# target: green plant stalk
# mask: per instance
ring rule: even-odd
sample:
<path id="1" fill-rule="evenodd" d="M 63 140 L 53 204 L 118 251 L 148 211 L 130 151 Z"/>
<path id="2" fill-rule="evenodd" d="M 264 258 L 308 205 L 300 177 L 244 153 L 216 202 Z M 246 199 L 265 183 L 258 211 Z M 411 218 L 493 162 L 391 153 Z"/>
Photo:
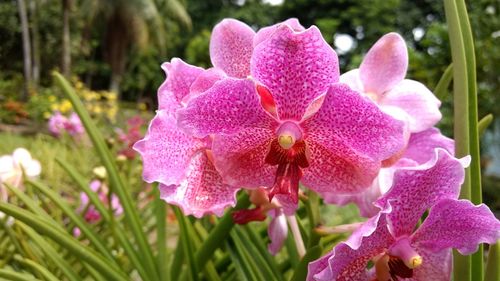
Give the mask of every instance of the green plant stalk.
<path id="1" fill-rule="evenodd" d="M 469 108 L 468 81 L 466 54 L 462 33 L 460 20 L 457 5 L 455 0 L 444 0 L 444 6 L 447 23 L 453 64 L 453 79 L 454 101 L 454 125 L 455 153 L 456 157 L 463 157 L 470 154 Z M 458 252 L 454 251 L 454 281 L 471 281 L 471 259 L 467 256 L 461 256 Z M 471 195 L 470 169 L 466 169 L 464 182 L 461 191 L 461 198 L 466 199 L 470 199 Z"/>
<path id="2" fill-rule="evenodd" d="M 100 238 L 92 229 L 88 227 L 87 223 L 78 215 L 74 212 L 72 208 L 55 192 L 41 183 L 29 180 L 27 180 L 28 183 L 39 190 L 53 201 L 69 218 L 82 232 L 97 249 L 101 254 L 111 262 L 118 266 L 113 256 L 110 254 L 111 250 L 106 247 L 104 242 Z"/>
<path id="3" fill-rule="evenodd" d="M 153 187 L 155 190 L 155 194 L 154 205 L 156 221 L 157 237 L 157 251 L 158 251 L 156 259 L 157 259 L 157 266 L 160 270 L 160 277 L 161 281 L 167 281 L 171 278 L 168 271 L 168 266 L 169 262 L 167 253 L 167 249 L 166 216 L 166 203 L 160 199 L 160 194 L 158 189 L 156 185 Z"/>
<path id="4" fill-rule="evenodd" d="M 39 280 L 30 275 L 24 274 L 19 273 L 12 270 L 6 269 L 0 269 L 0 279 L 5 278 L 5 280 L 18 281 L 30 281 Z"/>
<path id="5" fill-rule="evenodd" d="M 198 272 L 197 267 L 194 260 L 194 251 L 193 247 L 194 247 L 193 243 L 187 229 L 187 218 L 183 214 L 178 207 L 173 207 L 174 212 L 176 217 L 179 224 L 180 230 L 179 238 L 184 252 L 184 255 L 187 259 L 187 266 L 190 273 L 190 279 L 195 281 L 198 280 Z"/>
<path id="6" fill-rule="evenodd" d="M 203 268 L 213 255 L 216 249 L 223 245 L 224 240 L 228 237 L 230 232 L 234 225 L 232 214 L 231 212 L 227 212 L 219 221 L 212 231 L 210 233 L 208 237 L 203 243 L 200 248 L 197 252 L 195 256 L 195 263 L 197 268 Z M 242 209 L 246 208 L 250 205 L 250 201 L 248 196 L 246 193 L 242 193 L 238 198 L 238 202 L 235 209 Z"/>
<path id="7" fill-rule="evenodd" d="M 499 267 L 500 261 L 500 240 L 499 240 L 494 244 L 490 245 L 487 263 L 486 268 L 484 281 L 496 280 L 500 280 L 500 265 Z"/>
<path id="8" fill-rule="evenodd" d="M 434 93 L 435 95 L 439 100 L 443 100 L 445 98 L 448 91 L 449 86 L 453 78 L 453 64 L 451 63 L 446 69 L 434 89 Z"/>
<path id="9" fill-rule="evenodd" d="M 66 233 L 64 233 L 48 224 L 43 218 L 20 208 L 9 204 L 0 202 L 0 211 L 1 211 L 23 222 L 31 227 L 38 232 L 46 235 L 84 261 L 89 263 L 103 274 L 112 280 L 127 280 L 126 274 L 120 271 L 93 250 L 80 244 L 78 241 Z"/>
<path id="10" fill-rule="evenodd" d="M 15 223 L 18 224 L 28 236 L 32 239 L 34 243 L 38 245 L 40 249 L 44 252 L 46 257 L 54 262 L 66 277 L 71 281 L 76 281 L 81 280 L 73 269 L 65 259 L 60 256 L 58 252 L 38 234 L 32 229 L 23 223 L 18 221 Z"/>
<path id="11" fill-rule="evenodd" d="M 457 3 L 458 16 L 460 20 L 462 34 L 465 50 L 465 55 L 467 67 L 467 72 L 469 108 L 469 131 L 470 143 L 469 143 L 471 158 L 470 172 L 471 188 L 471 201 L 476 205 L 482 203 L 482 188 L 481 179 L 480 150 L 478 124 L 478 111 L 477 88 L 476 65 L 473 36 L 467 11 L 466 5 L 464 0 L 458 0 Z M 471 275 L 476 280 L 483 280 L 484 271 L 483 260 L 483 245 L 479 245 L 478 251 L 471 256 Z"/>
<path id="12" fill-rule="evenodd" d="M 482 118 L 479 122 L 478 127 L 478 132 L 480 138 L 484 133 L 488 127 L 492 122 L 494 118 L 492 114 L 490 113 Z"/>
<path id="13" fill-rule="evenodd" d="M 45 280 L 50 281 L 58 281 L 59 279 L 51 273 L 48 269 L 32 260 L 24 258 L 17 254 L 14 258 L 15 260 L 24 265 L 31 268 L 40 274 Z"/>
<path id="14" fill-rule="evenodd" d="M 61 88 L 71 102 L 75 111 L 80 118 L 85 128 L 87 133 L 92 141 L 104 166 L 105 166 L 109 176 L 111 186 L 119 198 L 124 211 L 124 215 L 128 225 L 132 232 L 138 245 L 142 263 L 150 275 L 149 279 L 159 281 L 159 271 L 156 266 L 150 245 L 148 244 L 147 239 L 140 222 L 138 211 L 132 203 L 132 198 L 125 185 L 118 173 L 117 167 L 105 142 L 102 136 L 93 122 L 90 117 L 84 106 L 66 79 L 60 74 L 56 72 L 53 75 L 56 82 Z"/>

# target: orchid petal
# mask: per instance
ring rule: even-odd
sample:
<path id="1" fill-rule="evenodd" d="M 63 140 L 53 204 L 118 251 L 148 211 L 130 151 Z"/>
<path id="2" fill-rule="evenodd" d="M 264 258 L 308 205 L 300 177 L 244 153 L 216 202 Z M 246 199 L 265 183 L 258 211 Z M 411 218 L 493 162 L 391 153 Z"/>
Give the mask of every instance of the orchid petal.
<path id="1" fill-rule="evenodd" d="M 174 58 L 169 62 L 162 64 L 162 68 L 166 74 L 166 79 L 158 90 L 158 96 L 159 110 L 163 109 L 168 111 L 171 114 L 175 113 L 175 109 L 179 108 L 184 97 L 189 94 L 190 87 L 199 75 L 203 72 L 202 68 L 190 65 L 178 58 Z"/>
<path id="2" fill-rule="evenodd" d="M 378 213 L 380 214 L 368 220 L 358 229 L 354 232 L 346 242 L 339 243 L 332 251 L 328 260 L 322 258 L 309 264 L 309 270 L 307 280 L 324 281 L 330 280 L 343 281 L 355 280 L 364 281 L 368 280 L 366 268 L 369 261 L 381 253 L 395 241 L 389 232 L 386 225 L 385 213 Z"/>
<path id="3" fill-rule="evenodd" d="M 276 170 L 276 166 L 271 166 L 265 163 L 265 158 L 269 151 L 274 132 L 267 129 L 253 128 L 249 128 L 240 131 L 239 133 L 230 135 L 216 135 L 214 139 L 212 149 L 215 161 L 215 166 L 227 183 L 234 186 L 239 186 L 247 188 L 258 188 L 262 186 L 272 186 L 274 182 Z"/>
<path id="4" fill-rule="evenodd" d="M 363 83 L 365 92 L 372 93 L 380 95 L 389 90 L 405 77 L 408 65 L 408 54 L 406 44 L 403 38 L 399 34 L 391 32 L 381 37 L 371 48 L 365 56 L 360 66 L 359 71 L 361 80 Z"/>
<path id="5" fill-rule="evenodd" d="M 444 149 L 453 156 L 454 152 L 454 140 L 451 139 L 441 134 L 440 130 L 436 128 L 431 128 L 424 131 L 417 133 L 411 134 L 408 145 L 404 154 L 403 158 L 411 159 L 415 161 L 420 164 L 422 164 L 430 160 L 435 154 L 434 150 L 439 147 Z"/>
<path id="6" fill-rule="evenodd" d="M 250 80 L 244 79 L 227 78 L 218 82 L 207 91 L 191 100 L 187 107 L 178 111 L 178 122 L 179 126 L 189 133 L 197 137 L 203 137 L 209 134 L 230 134 L 235 133 L 245 128 L 253 127 L 268 128 L 273 123 L 273 119 L 265 112 L 260 103 L 254 83 Z"/>
<path id="7" fill-rule="evenodd" d="M 287 25 L 292 29 L 297 32 L 299 32 L 305 30 L 305 29 L 296 18 L 290 18 L 283 22 L 275 24 L 271 26 L 264 27 L 259 30 L 255 36 L 253 41 L 253 45 L 254 47 L 273 36 L 274 34 L 278 29 L 281 25 Z"/>
<path id="8" fill-rule="evenodd" d="M 184 98 L 184 100 L 186 103 L 192 98 L 206 91 L 214 85 L 218 81 L 223 79 L 227 77 L 226 75 L 221 69 L 211 68 L 201 73 L 191 85 L 189 95 Z"/>
<path id="9" fill-rule="evenodd" d="M 212 63 L 216 68 L 220 68 L 229 76 L 240 78 L 246 78 L 250 73 L 250 60 L 253 49 L 253 41 L 255 33 L 249 26 L 242 22 L 234 19 L 224 19 L 214 27 L 210 42 L 210 56 Z"/>
<path id="10" fill-rule="evenodd" d="M 337 149 L 335 145 L 327 144 L 330 140 L 345 144 L 353 150 L 366 157 L 372 158 L 374 162 L 385 160 L 402 149 L 405 142 L 403 133 L 404 123 L 395 119 L 384 113 L 374 104 L 354 91 L 350 89 L 347 85 L 338 83 L 331 86 L 319 111 L 309 119 L 302 123 L 305 129 L 311 134 L 321 136 L 321 142 L 331 149 Z"/>
<path id="11" fill-rule="evenodd" d="M 443 117 L 439 109 L 441 103 L 427 87 L 416 81 L 405 79 L 394 86 L 391 90 L 387 92 L 380 98 L 379 103 L 382 106 L 394 106 L 402 109 L 409 115 L 410 132 L 420 132 L 429 128 L 436 124 Z"/>
<path id="12" fill-rule="evenodd" d="M 143 162 L 143 177 L 145 181 L 150 183 L 156 181 L 166 185 L 179 184 L 185 176 L 185 171 L 189 164 L 191 158 L 195 152 L 205 147 L 205 145 L 202 140 L 194 139 L 177 128 L 175 119 L 169 115 L 166 111 L 160 110 L 151 122 L 147 134 L 143 139 L 134 144 L 133 148 L 141 155 Z"/>
<path id="13" fill-rule="evenodd" d="M 236 200 L 236 192 L 240 189 L 228 185 L 223 182 L 221 177 L 209 159 L 204 151 L 198 151 L 190 160 L 189 165 L 186 171 L 186 177 L 177 185 L 166 185 L 162 184 L 159 186 L 160 192 L 160 198 L 171 204 L 174 204 L 180 207 L 185 215 L 193 215 L 198 218 L 208 214 L 214 214 L 218 216 L 222 216 L 225 208 L 229 206 L 235 206 Z"/>
<path id="14" fill-rule="evenodd" d="M 393 184 L 390 190 L 374 203 L 381 208 L 386 208 L 391 207 L 392 211 L 388 216 L 389 225 L 392 233 L 395 237 L 411 234 L 416 224 L 425 211 L 441 199 L 448 198 L 458 198 L 460 187 L 464 180 L 464 160 L 460 160 L 453 157 L 445 150 L 437 148 L 433 159 L 426 163 L 416 167 L 402 168 L 397 170 L 394 175 Z"/>
<path id="15" fill-rule="evenodd" d="M 342 83 L 346 84 L 353 90 L 359 93 L 364 93 L 364 87 L 362 82 L 360 78 L 359 69 L 354 69 L 342 74 L 339 78 L 339 82 Z"/>
<path id="16" fill-rule="evenodd" d="M 419 255 L 422 257 L 423 261 L 422 265 L 414 269 L 413 270 L 413 277 L 406 280 L 411 281 L 421 281 L 425 280 L 440 281 L 451 281 L 452 256 L 452 252 L 449 250 L 444 250 L 437 252 L 433 251 L 423 248 L 419 248 L 418 251 Z"/>
<path id="17" fill-rule="evenodd" d="M 486 205 L 482 204 L 475 207 L 469 200 L 443 199 L 436 204 L 431 208 L 428 216 L 420 227 L 413 235 L 412 240 L 420 247 L 431 249 L 433 251 L 439 251 L 444 249 L 453 248 L 457 249 L 461 254 L 466 255 L 473 253 L 476 251 L 480 243 L 485 243 L 494 244 L 500 237 L 500 222 Z"/>
<path id="18" fill-rule="evenodd" d="M 268 230 L 268 235 L 271 242 L 268 246 L 268 250 L 272 255 L 276 255 L 282 247 L 284 242 L 287 237 L 288 233 L 288 228 L 287 224 L 286 217 L 283 213 L 283 211 L 279 209 L 272 209 L 271 212 L 272 219 L 269 225 Z"/>
<path id="19" fill-rule="evenodd" d="M 314 26 L 304 31 L 296 32 L 287 23 L 278 27 L 271 37 L 256 46 L 251 61 L 251 68 L 252 76 L 256 81 L 269 89 L 277 105 L 278 115 L 281 120 L 290 119 L 301 120 L 309 103 L 320 95 L 326 92 L 331 84 L 338 81 L 339 72 L 337 55 L 323 38 L 318 28 Z"/>

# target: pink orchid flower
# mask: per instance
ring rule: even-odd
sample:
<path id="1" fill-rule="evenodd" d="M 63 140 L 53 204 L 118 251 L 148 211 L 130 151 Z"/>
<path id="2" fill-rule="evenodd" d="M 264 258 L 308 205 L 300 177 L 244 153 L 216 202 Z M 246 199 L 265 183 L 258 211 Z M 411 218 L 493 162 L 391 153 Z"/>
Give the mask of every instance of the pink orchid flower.
<path id="1" fill-rule="evenodd" d="M 67 120 L 65 124 L 65 130 L 72 136 L 76 136 L 84 134 L 85 130 L 78 115 L 74 112 L 72 112 Z"/>
<path id="2" fill-rule="evenodd" d="M 454 141 L 441 134 L 438 128 L 432 128 L 421 132 L 411 134 L 408 144 L 401 158 L 395 163 L 391 165 L 383 167 L 368 189 L 359 194 L 351 195 L 345 195 L 329 194 L 324 197 L 325 202 L 335 204 L 342 206 L 351 203 L 356 204 L 359 208 L 361 215 L 365 217 L 371 217 L 377 214 L 381 210 L 373 204 L 379 197 L 387 192 L 392 185 L 394 174 L 398 169 L 417 166 L 429 161 L 434 157 L 436 148 L 440 148 L 444 149 L 453 155 L 454 151 Z"/>
<path id="3" fill-rule="evenodd" d="M 110 205 L 116 217 L 123 213 L 123 208 L 121 205 L 117 196 L 113 194 L 111 196 L 111 203 L 109 202 L 108 197 L 108 189 L 101 181 L 97 180 L 93 180 L 89 186 L 92 191 L 98 194 L 99 199 L 106 205 Z M 91 223 L 95 223 L 101 219 L 101 215 L 93 205 L 90 205 L 90 201 L 88 195 L 82 191 L 80 194 L 80 205 L 76 212 L 81 213 L 86 210 L 84 217 L 87 222 Z"/>
<path id="4" fill-rule="evenodd" d="M 382 210 L 379 214 L 370 219 L 354 232 L 348 240 L 339 244 L 327 255 L 309 264 L 308 280 L 334 280 L 385 281 L 389 280 L 440 281 L 450 280 L 451 266 L 451 248 L 455 248 L 463 255 L 475 252 L 479 243 L 495 243 L 500 237 L 500 223 L 486 205 L 475 206 L 467 200 L 457 200 L 464 177 L 464 167 L 468 166 L 470 158 L 456 159 L 444 150 L 437 148 L 434 159 L 416 167 L 401 169 L 395 172 L 393 186 L 376 203 Z M 422 224 L 414 230 L 423 213 L 430 208 L 429 214 Z M 374 261 L 374 267 L 367 269 L 368 261 Z"/>
<path id="5" fill-rule="evenodd" d="M 48 127 L 49 131 L 53 136 L 58 137 L 61 135 L 65 128 L 65 126 L 68 121 L 66 117 L 59 112 L 58 111 L 53 113 L 53 115 L 49 118 L 48 123 Z"/>
<path id="6" fill-rule="evenodd" d="M 403 120 L 408 120 L 410 132 L 414 133 L 423 131 L 432 127 L 442 118 L 439 108 L 441 103 L 427 87 L 417 81 L 405 79 L 408 66 L 408 56 L 407 47 L 403 38 L 398 33 L 388 33 L 379 39 L 372 47 L 365 56 L 359 68 L 350 71 L 340 76 L 340 81 L 347 84 L 353 89 L 363 94 L 371 99 L 385 111 L 397 118 Z M 396 108 L 401 109 L 396 111 L 390 108 Z"/>
<path id="7" fill-rule="evenodd" d="M 282 195 L 280 201 L 290 201 L 297 205 L 299 181 L 320 194 L 336 192 L 343 194 L 360 192 L 369 186 L 380 168 L 382 161 L 389 158 L 402 149 L 404 144 L 403 123 L 380 111 L 378 107 L 345 85 L 337 84 L 339 75 L 337 55 L 325 41 L 317 27 L 304 28 L 293 19 L 283 23 L 260 30 L 253 38 L 253 44 L 244 49 L 253 48 L 250 63 L 251 78 L 227 77 L 216 82 L 212 87 L 189 100 L 187 106 L 177 111 L 179 125 L 186 132 L 200 139 L 213 134 L 212 148 L 215 166 L 228 184 L 252 189 L 262 186 L 270 186 L 270 200 L 276 195 Z"/>

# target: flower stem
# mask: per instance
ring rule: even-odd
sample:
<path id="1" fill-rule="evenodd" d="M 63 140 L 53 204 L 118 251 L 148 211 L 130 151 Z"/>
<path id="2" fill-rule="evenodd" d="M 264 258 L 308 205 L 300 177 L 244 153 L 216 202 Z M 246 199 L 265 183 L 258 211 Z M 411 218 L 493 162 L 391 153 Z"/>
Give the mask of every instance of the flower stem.
<path id="1" fill-rule="evenodd" d="M 290 216 L 287 216 L 288 223 L 294 239 L 299 257 L 302 258 L 304 257 L 306 251 L 305 248 L 301 233 L 300 232 L 295 214 Z"/>

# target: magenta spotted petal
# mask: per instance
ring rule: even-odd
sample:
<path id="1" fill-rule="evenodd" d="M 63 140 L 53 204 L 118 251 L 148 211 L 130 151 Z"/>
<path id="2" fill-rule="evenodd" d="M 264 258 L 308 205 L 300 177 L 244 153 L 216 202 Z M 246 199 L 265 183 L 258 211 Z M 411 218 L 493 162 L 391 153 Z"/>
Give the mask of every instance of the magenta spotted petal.
<path id="1" fill-rule="evenodd" d="M 225 19 L 214 27 L 210 42 L 210 55 L 212 63 L 215 67 L 221 69 L 229 76 L 240 78 L 244 78 L 250 75 L 250 60 L 253 50 L 253 41 L 255 33 L 249 26 L 244 23 L 234 19 Z"/>
<path id="2" fill-rule="evenodd" d="M 465 200 L 443 199 L 431 208 L 428 216 L 420 227 L 413 235 L 413 240 L 418 246 L 438 251 L 449 248 L 456 248 L 462 255 L 467 255 L 475 252 L 479 243 L 485 243 L 494 244 L 500 237 L 500 223 L 486 205 L 482 204 L 478 206 L 474 206 L 470 201 Z"/>
<path id="3" fill-rule="evenodd" d="M 242 130 L 238 133 L 229 135 L 216 135 L 212 146 L 215 160 L 215 165 L 227 183 L 235 186 L 239 186 L 247 188 L 257 188 L 263 186 L 272 186 L 273 182 L 275 178 L 276 168 L 265 163 L 265 159 L 274 133 L 269 129 L 250 128 Z"/>
<path id="4" fill-rule="evenodd" d="M 275 122 L 263 109 L 256 91 L 255 85 L 251 80 L 245 79 L 227 78 L 218 82 L 207 91 L 191 100 L 188 104 L 186 108 L 178 111 L 178 120 L 179 126 L 189 133 L 197 137 L 203 137 L 209 134 L 230 134 L 235 133 L 242 129 L 251 127 L 262 128 L 268 128 Z"/>
<path id="5" fill-rule="evenodd" d="M 347 85 L 339 83 L 331 86 L 321 108 L 314 116 L 304 122 L 303 125 L 307 132 L 315 136 L 319 136 L 315 140 L 331 149 L 335 149 L 336 144 L 328 144 L 331 138 L 346 145 L 364 156 L 372 158 L 375 161 L 381 161 L 387 159 L 400 150 L 403 146 L 404 141 L 403 136 L 403 122 L 399 121 L 384 113 L 375 105 L 362 97 L 356 92 L 350 89 Z"/>
<path id="6" fill-rule="evenodd" d="M 151 122 L 146 136 L 141 140 L 134 144 L 133 148 L 141 155 L 143 162 L 143 177 L 146 182 L 159 182 L 166 185 L 179 184 L 184 178 L 186 174 L 186 169 L 189 165 L 191 157 L 198 151 L 205 147 L 205 143 L 201 140 L 193 138 L 178 129 L 176 125 L 176 120 L 163 110 L 159 110 L 156 116 Z"/>
<path id="7" fill-rule="evenodd" d="M 305 30 L 305 29 L 296 18 L 291 18 L 289 19 L 288 19 L 283 22 L 275 24 L 274 25 L 261 28 L 257 33 L 254 38 L 253 45 L 256 46 L 260 43 L 268 39 L 273 36 L 276 31 L 278 30 L 281 25 L 287 25 L 292 29 L 297 32 L 299 32 Z"/>
<path id="8" fill-rule="evenodd" d="M 190 160 L 189 165 L 186 171 L 186 177 L 182 179 L 178 185 L 160 185 L 160 198 L 171 204 L 174 204 L 180 207 L 185 215 L 193 215 L 198 218 L 202 217 L 206 214 L 215 214 L 221 217 L 225 208 L 229 206 L 234 206 L 236 202 L 235 197 L 236 193 L 239 189 L 223 183 L 222 178 L 208 158 L 204 151 L 198 151 Z"/>
<path id="9" fill-rule="evenodd" d="M 287 23 L 278 27 L 271 37 L 256 46 L 251 61 L 251 73 L 256 82 L 268 88 L 274 98 L 278 111 L 278 115 L 281 120 L 290 119 L 300 121 L 311 101 L 328 90 L 331 84 L 337 82 L 339 76 L 338 59 L 336 54 L 323 38 L 318 28 L 313 26 L 304 31 L 296 32 Z"/>
<path id="10" fill-rule="evenodd" d="M 202 68 L 190 65 L 177 58 L 171 60 L 173 61 L 162 64 L 162 69 L 165 71 L 167 78 L 158 90 L 158 97 L 159 109 L 167 110 L 169 113 L 174 114 L 176 109 L 180 107 L 182 100 L 189 94 L 189 90 L 192 84 L 203 71 Z"/>
<path id="11" fill-rule="evenodd" d="M 419 281 L 424 281 L 428 280 L 437 281 L 451 281 L 452 257 L 452 252 L 449 248 L 438 252 L 429 250 L 425 248 L 420 247 L 418 251 L 419 255 L 421 255 L 424 262 L 420 267 L 414 269 L 414 274 L 413 278 L 408 280 Z"/>
<path id="12" fill-rule="evenodd" d="M 411 134 L 408 145 L 405 152 L 402 157 L 403 158 L 411 159 L 419 164 L 423 164 L 433 158 L 435 154 L 435 148 L 441 148 L 447 151 L 451 155 L 453 155 L 455 149 L 454 140 L 451 139 L 441 134 L 440 130 L 436 128 L 431 128 L 422 132 L 416 133 Z"/>
<path id="13" fill-rule="evenodd" d="M 405 77 L 408 65 L 408 54 L 406 44 L 403 38 L 399 34 L 391 32 L 385 35 L 378 40 L 371 48 L 365 56 L 360 66 L 359 70 L 360 78 L 363 83 L 365 92 L 370 92 L 379 95 L 391 89 Z"/>
<path id="14" fill-rule="evenodd" d="M 393 211 L 388 216 L 389 225 L 391 226 L 391 231 L 395 237 L 411 233 L 417 222 L 425 211 L 440 200 L 446 198 L 457 198 L 460 191 L 460 187 L 464 179 L 464 168 L 468 166 L 469 157 L 459 160 L 450 155 L 447 151 L 437 148 L 434 159 L 422 165 L 412 168 L 403 168 L 396 171 L 394 175 L 393 184 L 390 190 L 374 203 L 381 208 L 386 208 L 391 207 Z"/>

